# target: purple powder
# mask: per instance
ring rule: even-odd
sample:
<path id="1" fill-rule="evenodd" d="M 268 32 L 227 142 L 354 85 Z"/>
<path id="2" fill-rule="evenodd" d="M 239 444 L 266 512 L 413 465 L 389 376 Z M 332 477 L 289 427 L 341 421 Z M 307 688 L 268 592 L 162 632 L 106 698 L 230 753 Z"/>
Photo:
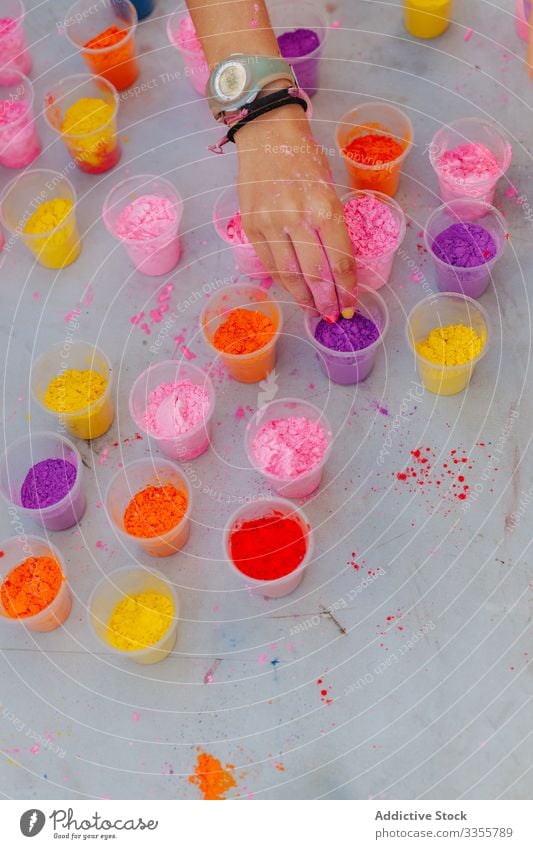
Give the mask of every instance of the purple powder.
<path id="1" fill-rule="evenodd" d="M 21 489 L 21 503 L 23 507 L 31 509 L 40 509 L 48 507 L 62 500 L 70 491 L 74 485 L 77 474 L 76 467 L 68 461 L 58 458 L 44 460 L 34 465 L 27 474 Z"/>
<path id="2" fill-rule="evenodd" d="M 312 30 L 303 28 L 299 28 L 292 31 L 285 32 L 279 35 L 277 39 L 280 51 L 282 56 L 287 58 L 302 57 L 314 51 L 320 44 L 320 40 L 316 32 Z"/>
<path id="3" fill-rule="evenodd" d="M 340 318 L 336 323 L 330 323 L 323 319 L 319 321 L 315 329 L 315 339 L 326 347 L 332 350 L 342 352 L 358 351 L 368 347 L 379 338 L 380 332 L 375 323 L 357 311 L 351 319 Z"/>
<path id="4" fill-rule="evenodd" d="M 432 250 L 437 258 L 450 265 L 462 268 L 471 268 L 483 265 L 491 260 L 496 256 L 498 249 L 493 237 L 485 228 L 473 223 L 455 223 L 440 233 L 435 239 L 432 245 Z"/>

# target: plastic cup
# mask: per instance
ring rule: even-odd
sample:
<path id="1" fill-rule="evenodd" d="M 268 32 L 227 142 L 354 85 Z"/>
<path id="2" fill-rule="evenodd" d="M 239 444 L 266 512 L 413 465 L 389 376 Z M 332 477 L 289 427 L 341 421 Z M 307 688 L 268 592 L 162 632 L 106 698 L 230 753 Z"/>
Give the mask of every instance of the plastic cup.
<path id="1" fill-rule="evenodd" d="M 188 461 L 198 457 L 208 449 L 211 438 L 211 421 L 215 406 L 215 392 L 211 379 L 203 370 L 191 364 L 173 360 L 168 360 L 153 365 L 141 373 L 133 385 L 129 397 L 129 410 L 137 428 L 149 436 L 150 440 L 169 458 Z M 159 436 L 147 430 L 144 415 L 150 394 L 161 384 L 178 382 L 182 380 L 187 380 L 199 386 L 209 395 L 210 405 L 206 418 L 200 423 L 186 432 L 171 438 Z"/>
<path id="2" fill-rule="evenodd" d="M 369 346 L 361 350 L 345 352 L 335 351 L 321 344 L 315 337 L 315 329 L 321 318 L 304 313 L 304 323 L 308 338 L 314 348 L 324 374 L 334 383 L 344 385 L 352 385 L 364 381 L 369 375 L 374 367 L 376 358 L 379 348 L 383 343 L 389 327 L 389 311 L 383 298 L 376 291 L 360 285 L 357 291 L 357 308 L 360 313 L 374 322 L 380 332 L 379 337 Z"/>
<path id="3" fill-rule="evenodd" d="M 391 250 L 376 256 L 366 256 L 359 255 L 355 256 L 358 284 L 374 289 L 381 289 L 388 281 L 391 274 L 395 256 L 405 236 L 406 230 L 406 217 L 400 205 L 390 197 L 380 192 L 354 191 L 343 196 L 341 200 L 344 206 L 348 203 L 350 199 L 370 195 L 388 206 L 398 223 L 400 231 L 396 246 Z"/>
<path id="4" fill-rule="evenodd" d="M 332 433 L 330 425 L 322 411 L 310 403 L 296 398 L 285 398 L 272 401 L 259 409 L 247 425 L 245 436 L 245 449 L 250 463 L 264 478 L 273 489 L 280 495 L 287 498 L 305 498 L 318 488 L 321 482 L 325 465 L 330 454 L 332 439 Z M 289 478 L 280 478 L 269 473 L 260 466 L 254 454 L 252 446 L 253 440 L 260 429 L 269 422 L 276 419 L 284 419 L 290 417 L 303 417 L 320 423 L 326 433 L 328 441 L 328 446 L 320 462 L 306 472 L 295 477 Z"/>
<path id="5" fill-rule="evenodd" d="M 49 169 L 30 169 L 14 178 L 4 189 L 1 199 L 1 208 L 2 222 L 14 237 L 20 237 L 39 263 L 46 268 L 55 269 L 66 267 L 76 260 L 81 250 L 81 242 L 76 219 L 76 192 L 70 181 L 60 173 Z M 40 204 L 58 198 L 64 198 L 71 201 L 72 209 L 62 223 L 49 231 L 38 234 L 31 234 L 24 232 L 26 224 Z"/>
<path id="6" fill-rule="evenodd" d="M 415 37 L 423 39 L 431 39 L 439 36 L 445 32 L 449 26 L 452 13 L 452 0 L 404 0 L 404 18 L 407 31 Z"/>
<path id="7" fill-rule="evenodd" d="M 464 199 L 450 202 L 439 207 L 433 212 L 428 220 L 424 233 L 425 246 L 434 263 L 438 288 L 442 292 L 454 292 L 466 295 L 472 298 L 478 298 L 487 290 L 495 266 L 502 256 L 505 248 L 507 230 L 505 220 L 499 211 L 488 203 Z M 466 268 L 451 265 L 437 257 L 433 249 L 434 241 L 439 234 L 453 224 L 474 223 L 482 227 L 490 233 L 497 247 L 497 252 L 494 258 L 478 266 Z"/>
<path id="8" fill-rule="evenodd" d="M 194 90 L 201 96 L 205 96 L 207 83 L 210 73 L 209 65 L 198 38 L 190 39 L 184 38 L 183 31 L 180 31 L 180 24 L 184 19 L 189 18 L 190 26 L 194 29 L 191 18 L 182 12 L 177 12 L 170 16 L 167 23 L 167 35 L 170 42 L 180 53 L 185 67 L 185 76 L 189 79 Z"/>
<path id="9" fill-rule="evenodd" d="M 515 26 L 518 37 L 527 42 L 529 41 L 529 27 L 527 14 L 525 0 L 516 0 L 515 13 Z"/>
<path id="10" fill-rule="evenodd" d="M 319 6 L 312 2 L 301 0 L 297 3 L 288 3 L 283 1 L 270 3 L 268 9 L 273 29 L 277 38 L 284 33 L 300 29 L 308 29 L 314 31 L 319 39 L 319 45 L 312 51 L 303 56 L 292 56 L 282 53 L 287 62 L 292 66 L 297 78 L 299 86 L 311 97 L 315 95 L 319 87 L 319 68 L 321 55 L 327 35 L 329 26 L 328 21 Z"/>
<path id="11" fill-rule="evenodd" d="M 80 521 L 85 511 L 86 501 L 83 483 L 83 467 L 81 457 L 75 446 L 64 436 L 50 432 L 32 432 L 27 436 L 23 436 L 11 443 L 0 461 L 0 493 L 8 503 L 15 507 L 18 514 L 27 517 L 51 531 L 60 531 L 71 527 Z M 76 469 L 76 478 L 73 486 L 63 498 L 51 506 L 35 509 L 22 507 L 21 488 L 28 472 L 35 464 L 48 459 L 60 459 L 71 463 Z"/>
<path id="12" fill-rule="evenodd" d="M 166 179 L 147 174 L 142 174 L 122 180 L 106 196 L 103 207 L 103 217 L 104 223 L 109 232 L 122 243 L 129 257 L 139 272 L 149 276 L 159 276 L 170 272 L 178 263 L 181 253 L 179 229 L 183 212 L 183 200 L 172 184 Z M 117 220 L 124 208 L 139 198 L 146 195 L 153 195 L 169 199 L 176 211 L 176 218 L 163 233 L 150 239 L 125 238 L 117 233 Z"/>
<path id="13" fill-rule="evenodd" d="M 139 72 L 136 54 L 135 37 L 137 22 L 137 12 L 130 0 L 98 0 L 98 4 L 91 0 L 78 0 L 70 8 L 63 22 L 65 33 L 74 47 L 78 48 L 90 72 L 105 78 L 120 92 L 135 83 Z M 87 43 L 112 27 L 127 31 L 127 35 L 115 44 L 100 48 L 86 48 Z"/>
<path id="14" fill-rule="evenodd" d="M 488 314 L 478 302 L 466 296 L 453 293 L 434 294 L 420 302 L 412 309 L 407 319 L 406 330 L 408 343 L 415 356 L 419 377 L 426 390 L 437 395 L 452 395 L 463 391 L 469 383 L 476 365 L 487 352 L 490 340 L 491 330 Z M 443 366 L 430 362 L 416 351 L 416 345 L 425 339 L 434 328 L 447 326 L 453 324 L 461 324 L 472 327 L 482 339 L 483 346 L 480 354 L 469 362 L 454 366 Z"/>
<path id="15" fill-rule="evenodd" d="M 49 632 L 61 626 L 69 616 L 72 605 L 72 598 L 68 583 L 68 577 L 65 563 L 58 550 L 50 543 L 40 537 L 22 534 L 17 537 L 8 538 L 0 543 L 3 555 L 0 559 L 0 585 L 15 568 L 30 557 L 50 557 L 57 561 L 61 569 L 64 579 L 56 596 L 48 606 L 33 616 L 15 618 L 8 615 L 0 600 L 0 620 L 6 624 L 24 626 L 30 631 L 39 632 Z"/>
<path id="16" fill-rule="evenodd" d="M 88 616 L 90 625 L 94 633 L 110 652 L 122 658 L 128 659 L 140 664 L 153 664 L 161 661 L 171 653 L 176 643 L 179 618 L 179 600 L 175 589 L 159 571 L 133 566 L 126 566 L 108 573 L 94 588 L 88 602 Z M 143 592 L 155 592 L 165 596 L 172 601 L 174 609 L 173 619 L 167 631 L 157 643 L 142 649 L 130 651 L 117 649 L 107 641 L 108 624 L 114 608 L 125 596 L 139 594 Z"/>
<path id="17" fill-rule="evenodd" d="M 244 582 L 249 589 L 252 595 L 257 595 L 266 599 L 280 598 L 292 593 L 302 581 L 305 570 L 311 560 L 313 552 L 313 532 L 305 513 L 285 498 L 276 497 L 265 502 L 260 501 L 243 505 L 236 510 L 229 519 L 224 536 L 224 548 L 226 558 L 231 568 Z M 287 575 L 275 580 L 259 580 L 248 576 L 239 570 L 232 558 L 230 543 L 231 534 L 241 522 L 271 516 L 274 512 L 278 512 L 285 516 L 290 516 L 299 522 L 304 532 L 307 544 L 307 550 L 304 558 L 297 568 Z"/>
<path id="18" fill-rule="evenodd" d="M 111 363 L 102 351 L 89 343 L 82 341 L 76 341 L 71 343 L 60 342 L 38 357 L 32 366 L 32 393 L 39 405 L 72 435 L 82 439 L 94 439 L 103 435 L 110 427 L 114 418 L 114 408 L 111 394 L 112 376 Z M 101 375 L 107 382 L 104 392 L 94 403 L 86 408 L 72 412 L 59 413 L 49 409 L 44 402 L 46 391 L 52 379 L 70 369 L 77 370 L 91 370 Z"/>
<path id="19" fill-rule="evenodd" d="M 465 198 L 484 201 L 489 204 L 493 202 L 496 186 L 501 176 L 507 171 L 512 159 L 512 147 L 505 133 L 494 124 L 482 118 L 462 118 L 441 127 L 435 134 L 430 145 L 429 152 L 430 162 L 438 177 L 440 194 L 443 202 Z M 491 151 L 500 166 L 499 172 L 488 179 L 471 181 L 457 180 L 444 175 L 439 167 L 439 160 L 445 152 L 463 145 L 480 143 Z"/>
<path id="20" fill-rule="evenodd" d="M 48 90 L 45 96 L 45 116 L 50 127 L 60 136 L 72 158 L 80 170 L 93 174 L 102 173 L 114 167 L 120 159 L 121 153 L 117 132 L 118 95 L 114 86 L 102 77 L 97 77 L 86 74 L 76 74 L 59 81 Z M 112 117 L 95 130 L 85 133 L 68 133 L 61 130 L 67 109 L 82 98 L 89 98 L 103 100 L 113 108 Z"/>
<path id="21" fill-rule="evenodd" d="M 276 360 L 276 349 L 282 327 L 283 319 L 281 309 L 267 294 L 264 289 L 244 282 L 238 282 L 224 287 L 210 297 L 200 316 L 200 324 L 205 341 L 217 357 L 219 357 L 235 380 L 245 383 L 256 383 L 262 380 L 274 369 Z M 274 336 L 265 346 L 254 352 L 241 355 L 226 353 L 216 348 L 213 340 L 218 327 L 223 323 L 228 313 L 238 308 L 261 311 L 271 319 L 275 328 Z"/>
<path id="22" fill-rule="evenodd" d="M 0 117 L 3 121 L 0 125 L 0 165 L 15 169 L 25 167 L 35 160 L 42 150 L 41 141 L 36 128 L 33 106 L 34 93 L 32 84 L 28 78 L 14 68 L 0 69 Z M 4 115 L 8 116 L 15 103 L 23 105 L 23 113 L 15 120 L 10 120 L 8 124 L 3 119 Z"/>
<path id="23" fill-rule="evenodd" d="M 25 9 L 21 0 L 2 0 L 0 24 L 0 68 L 12 73 L 13 82 L 16 82 L 16 71 L 28 76 L 32 69 L 32 57 L 26 45 L 26 40 L 24 30 L 24 23 Z"/>
<path id="24" fill-rule="evenodd" d="M 377 191 L 392 197 L 397 193 L 403 163 L 413 144 L 414 133 L 413 126 L 408 116 L 395 106 L 377 102 L 371 102 L 357 106 L 343 115 L 336 127 L 336 140 L 337 146 L 346 166 L 349 182 L 352 189 L 365 189 Z M 404 147 L 401 155 L 395 160 L 379 164 L 368 164 L 351 159 L 344 151 L 354 138 L 375 133 L 392 137 Z"/>
<path id="25" fill-rule="evenodd" d="M 146 554 L 156 557 L 165 557 L 174 554 L 185 545 L 189 537 L 192 494 L 189 482 L 180 468 L 167 460 L 153 457 L 129 463 L 116 473 L 109 483 L 105 497 L 105 506 L 109 521 L 126 542 L 133 542 Z M 143 538 L 129 534 L 124 527 L 124 513 L 135 494 L 150 485 L 163 486 L 171 484 L 178 490 L 185 492 L 187 497 L 187 509 L 182 519 L 174 528 L 159 536 Z"/>
<path id="26" fill-rule="evenodd" d="M 236 264 L 240 273 L 251 278 L 263 278 L 270 277 L 258 256 L 252 243 L 248 242 L 242 243 L 228 235 L 228 225 L 239 210 L 239 200 L 236 186 L 230 186 L 224 190 L 215 202 L 213 210 L 213 225 L 220 238 L 232 247 Z"/>

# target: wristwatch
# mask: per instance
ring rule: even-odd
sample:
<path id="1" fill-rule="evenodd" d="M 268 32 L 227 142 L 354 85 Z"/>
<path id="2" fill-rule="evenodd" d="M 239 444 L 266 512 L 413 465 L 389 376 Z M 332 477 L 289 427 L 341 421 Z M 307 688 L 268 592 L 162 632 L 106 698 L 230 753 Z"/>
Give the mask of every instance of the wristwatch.
<path id="1" fill-rule="evenodd" d="M 265 86 L 274 81 L 284 81 L 289 88 L 298 88 L 298 83 L 292 67 L 283 59 L 279 57 L 255 56 L 237 53 L 229 56 L 217 65 L 211 73 L 207 83 L 206 94 L 210 108 L 216 120 L 230 123 L 233 116 L 237 117 L 242 109 L 254 101 Z"/>

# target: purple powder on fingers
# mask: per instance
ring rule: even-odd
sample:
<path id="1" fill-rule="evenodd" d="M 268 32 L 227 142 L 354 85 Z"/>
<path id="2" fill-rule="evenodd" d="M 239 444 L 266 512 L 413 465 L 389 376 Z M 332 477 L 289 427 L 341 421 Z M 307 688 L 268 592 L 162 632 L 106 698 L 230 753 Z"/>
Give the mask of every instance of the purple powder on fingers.
<path id="1" fill-rule="evenodd" d="M 380 334 L 379 330 L 375 323 L 357 311 L 351 319 L 340 318 L 336 323 L 331 323 L 322 318 L 316 326 L 314 335 L 316 340 L 329 349 L 341 352 L 357 351 L 368 347 L 378 339 Z"/>
<path id="2" fill-rule="evenodd" d="M 482 265 L 490 261 L 496 256 L 498 249 L 495 241 L 490 233 L 484 228 L 479 225 L 471 223 L 455 223 L 440 233 L 433 242 L 432 249 L 436 257 L 447 264 L 462 268 L 471 268 Z"/>
<path id="3" fill-rule="evenodd" d="M 71 463 L 59 458 L 42 460 L 33 466 L 28 472 L 21 488 L 21 503 L 23 507 L 31 509 L 40 509 L 48 507 L 62 500 L 70 491 L 74 485 L 77 475 L 76 467 Z"/>
<path id="4" fill-rule="evenodd" d="M 285 32 L 279 35 L 277 39 L 281 55 L 288 58 L 305 56 L 315 50 L 320 44 L 320 40 L 316 32 L 312 30 L 304 28 L 299 28 L 294 30 Z"/>

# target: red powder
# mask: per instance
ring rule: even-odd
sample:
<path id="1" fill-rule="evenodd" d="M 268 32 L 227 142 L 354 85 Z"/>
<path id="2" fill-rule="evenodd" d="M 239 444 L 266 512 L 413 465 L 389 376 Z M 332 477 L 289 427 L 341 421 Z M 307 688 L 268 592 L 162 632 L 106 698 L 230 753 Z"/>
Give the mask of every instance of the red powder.
<path id="1" fill-rule="evenodd" d="M 376 133 L 368 133 L 368 134 L 356 137 L 350 142 L 344 150 L 345 155 L 357 163 L 370 166 L 380 165 L 391 162 L 399 158 L 405 149 L 397 140 L 390 136 Z"/>
<path id="2" fill-rule="evenodd" d="M 241 522 L 231 531 L 229 542 L 231 557 L 237 568 L 245 575 L 257 580 L 276 580 L 293 572 L 305 558 L 307 544 L 303 528 L 299 521 L 274 510 L 270 515 Z"/>

